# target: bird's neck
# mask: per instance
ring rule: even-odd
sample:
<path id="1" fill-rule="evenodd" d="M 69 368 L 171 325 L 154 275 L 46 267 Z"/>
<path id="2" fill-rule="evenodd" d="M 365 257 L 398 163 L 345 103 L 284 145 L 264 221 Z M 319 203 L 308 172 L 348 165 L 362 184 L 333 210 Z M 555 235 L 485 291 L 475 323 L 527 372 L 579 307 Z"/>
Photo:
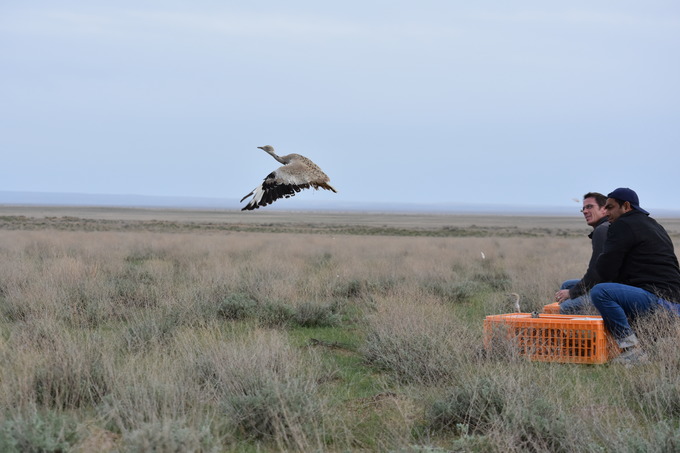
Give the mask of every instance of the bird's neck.
<path id="1" fill-rule="evenodd" d="M 287 162 L 275 153 L 273 151 L 265 150 L 270 155 L 279 162 L 283 164 L 286 164 Z"/>

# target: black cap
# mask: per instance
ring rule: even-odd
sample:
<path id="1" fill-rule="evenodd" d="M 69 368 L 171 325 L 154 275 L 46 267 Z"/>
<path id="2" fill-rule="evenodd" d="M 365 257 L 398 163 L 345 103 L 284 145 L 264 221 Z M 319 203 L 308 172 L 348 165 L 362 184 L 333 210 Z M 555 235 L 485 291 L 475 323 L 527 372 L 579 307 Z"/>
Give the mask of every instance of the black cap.
<path id="1" fill-rule="evenodd" d="M 618 200 L 625 201 L 629 202 L 632 207 L 637 210 L 645 214 L 649 215 L 649 212 L 643 209 L 639 205 L 639 200 L 636 192 L 629 188 L 618 188 L 613 191 L 607 195 L 609 199 L 610 197 Z"/>

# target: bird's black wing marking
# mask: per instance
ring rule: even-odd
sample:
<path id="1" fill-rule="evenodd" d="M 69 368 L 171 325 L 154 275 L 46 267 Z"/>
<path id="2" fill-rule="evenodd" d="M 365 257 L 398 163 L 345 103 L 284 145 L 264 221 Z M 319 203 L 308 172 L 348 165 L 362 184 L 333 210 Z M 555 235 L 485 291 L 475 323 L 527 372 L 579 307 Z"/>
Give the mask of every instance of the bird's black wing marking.
<path id="1" fill-rule="evenodd" d="M 277 177 L 276 172 L 272 172 L 266 177 L 261 185 L 262 197 L 258 200 L 252 199 L 242 210 L 253 210 L 262 206 L 266 206 L 281 198 L 288 198 L 293 196 L 302 190 L 310 188 L 310 184 L 306 183 L 300 184 L 296 184 L 282 183 L 280 179 Z M 258 190 L 256 189 L 244 197 L 241 201 L 245 200 L 249 196 L 255 194 L 256 198 Z"/>
<path id="2" fill-rule="evenodd" d="M 269 182 L 265 181 L 262 186 L 264 191 L 261 201 L 259 202 L 259 206 L 266 206 L 281 198 L 290 198 L 303 189 L 311 187 L 308 184 L 295 185 L 275 183 L 271 181 Z"/>

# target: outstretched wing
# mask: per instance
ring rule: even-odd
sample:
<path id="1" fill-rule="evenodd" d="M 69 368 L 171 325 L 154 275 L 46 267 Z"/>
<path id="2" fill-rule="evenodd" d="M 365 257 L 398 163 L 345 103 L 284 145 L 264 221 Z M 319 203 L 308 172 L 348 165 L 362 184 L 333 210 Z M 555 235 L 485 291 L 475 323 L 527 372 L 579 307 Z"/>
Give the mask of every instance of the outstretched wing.
<path id="1" fill-rule="evenodd" d="M 241 202 L 250 196 L 254 196 L 242 210 L 253 210 L 268 205 L 281 198 L 289 198 L 304 189 L 312 188 L 317 189 L 321 188 L 338 193 L 329 183 L 329 177 L 317 166 L 306 159 L 308 162 L 300 160 L 281 167 L 268 175 L 259 186 L 241 199 Z"/>

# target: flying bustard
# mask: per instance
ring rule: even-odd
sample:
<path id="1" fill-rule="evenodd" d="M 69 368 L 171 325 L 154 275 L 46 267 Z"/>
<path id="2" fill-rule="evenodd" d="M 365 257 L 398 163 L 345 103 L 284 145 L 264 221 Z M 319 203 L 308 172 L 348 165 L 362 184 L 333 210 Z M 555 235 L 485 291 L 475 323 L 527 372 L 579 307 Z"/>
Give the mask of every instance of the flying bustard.
<path id="1" fill-rule="evenodd" d="M 272 203 L 281 198 L 289 198 L 304 189 L 312 187 L 317 190 L 321 188 L 337 193 L 336 189 L 329 184 L 329 177 L 314 163 L 310 159 L 298 154 L 290 154 L 283 156 L 278 156 L 271 145 L 257 147 L 265 151 L 283 165 L 268 175 L 258 187 L 242 198 L 241 202 L 252 195 L 254 197 L 241 210 L 253 210 Z"/>

